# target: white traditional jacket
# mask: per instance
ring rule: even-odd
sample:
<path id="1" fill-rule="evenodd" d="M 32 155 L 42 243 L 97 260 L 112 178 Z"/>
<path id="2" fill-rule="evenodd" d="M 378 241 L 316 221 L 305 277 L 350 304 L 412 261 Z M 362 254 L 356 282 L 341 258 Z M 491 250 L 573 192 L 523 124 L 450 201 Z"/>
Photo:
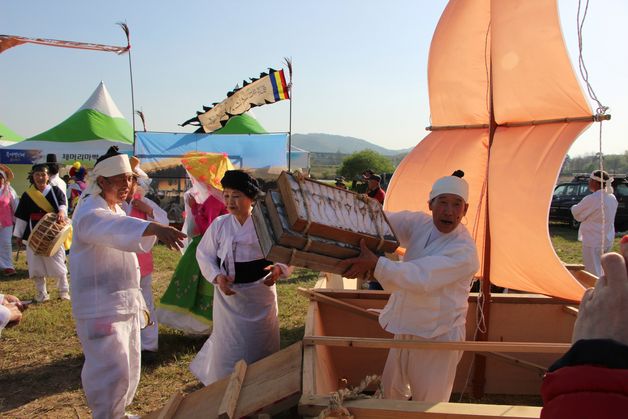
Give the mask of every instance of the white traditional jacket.
<path id="1" fill-rule="evenodd" d="M 148 252 L 157 240 L 155 236 L 141 237 L 150 222 L 129 216 L 116 204 L 115 210 L 110 209 L 104 199 L 98 195 L 90 195 L 80 204 L 73 216 L 72 223 L 74 231 L 70 259 L 71 288 L 73 313 L 76 319 L 84 319 L 102 317 L 118 314 L 134 314 L 143 308 L 144 303 L 140 288 L 140 270 L 135 252 Z"/>
<path id="2" fill-rule="evenodd" d="M 472 280 L 479 267 L 479 263 L 475 243 L 464 226 L 460 225 L 451 233 L 445 234 L 438 232 L 430 215 L 420 212 L 403 211 L 395 213 L 387 213 L 387 217 L 402 246 L 407 250 L 402 262 L 395 262 L 383 257 L 379 258 L 374 273 L 375 278 L 380 282 L 384 289 L 392 293 L 389 301 L 380 314 L 379 321 L 384 329 L 395 334 L 410 334 L 425 338 L 431 338 L 439 336 L 465 324 L 468 306 L 468 296 Z M 433 239 L 426 247 L 430 235 Z"/>
<path id="3" fill-rule="evenodd" d="M 579 203 L 571 207 L 571 211 L 575 219 L 581 223 L 579 228 L 578 239 L 582 242 L 584 246 L 593 247 L 608 247 L 613 243 L 615 232 L 614 225 L 614 221 L 617 210 L 618 203 L 614 195 L 606 192 L 602 190 L 598 190 L 582 199 Z M 602 217 L 601 203 L 602 193 L 604 201 L 604 225 Z M 604 237 L 604 245 L 601 244 Z"/>

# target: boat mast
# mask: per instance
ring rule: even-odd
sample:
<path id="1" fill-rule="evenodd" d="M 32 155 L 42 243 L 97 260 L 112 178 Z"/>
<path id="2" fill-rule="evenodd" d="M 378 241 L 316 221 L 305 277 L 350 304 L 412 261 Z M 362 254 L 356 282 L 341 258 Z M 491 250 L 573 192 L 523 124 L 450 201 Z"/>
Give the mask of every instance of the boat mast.
<path id="1" fill-rule="evenodd" d="M 490 176 L 486 176 L 486 195 L 485 208 L 486 206 L 485 236 L 482 261 L 483 259 L 482 276 L 481 285 L 477 300 L 477 306 L 482 312 L 480 318 L 485 327 L 477 326 L 477 332 L 476 341 L 488 341 L 491 295 L 491 288 L 490 271 L 491 261 L 490 257 L 491 251 L 490 218 L 489 195 L 489 183 Z M 486 362 L 486 356 L 479 354 L 474 354 L 474 374 L 472 383 L 473 389 L 473 396 L 480 399 L 484 394 Z M 492 56 L 489 60 L 488 82 L 489 84 L 489 120 L 488 157 L 487 161 L 490 162 L 491 154 L 491 150 L 497 126 L 494 114 L 492 68 Z"/>

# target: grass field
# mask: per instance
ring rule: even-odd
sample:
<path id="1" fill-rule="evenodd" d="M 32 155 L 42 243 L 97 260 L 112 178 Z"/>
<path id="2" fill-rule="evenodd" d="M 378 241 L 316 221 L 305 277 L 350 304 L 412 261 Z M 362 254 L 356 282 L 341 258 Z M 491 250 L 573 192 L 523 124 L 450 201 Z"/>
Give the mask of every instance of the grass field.
<path id="1" fill-rule="evenodd" d="M 34 304 L 25 313 L 24 318 L 18 327 L 4 330 L 0 339 L 0 417 L 41 418 L 89 418 L 90 414 L 81 388 L 80 375 L 83 359 L 80 344 L 76 336 L 69 302 L 59 300 L 55 285 L 50 280 L 48 284 L 52 300 L 42 304 Z M 141 379 L 134 403 L 129 410 L 139 414 L 145 414 L 163 406 L 171 394 L 179 390 L 186 393 L 202 387 L 188 370 L 189 363 L 205 341 L 205 337 L 190 337 L 165 327 L 160 327 L 158 360 L 155 364 L 143 367 Z M 315 284 L 317 273 L 297 268 L 291 278 L 278 284 L 282 348 L 302 338 L 307 301 L 296 293 L 297 287 L 311 287 Z M 555 249 L 559 257 L 566 263 L 580 263 L 580 245 L 576 240 L 576 231 L 559 225 L 550 225 L 550 232 Z M 163 246 L 157 246 L 155 253 L 154 294 L 158 297 L 164 293 L 180 254 L 166 250 Z M 34 298 L 34 284 L 28 278 L 23 251 L 16 266 L 18 274 L 12 277 L 0 279 L 0 292 L 16 295 L 25 300 Z M 614 249 L 618 249 L 618 239 Z"/>

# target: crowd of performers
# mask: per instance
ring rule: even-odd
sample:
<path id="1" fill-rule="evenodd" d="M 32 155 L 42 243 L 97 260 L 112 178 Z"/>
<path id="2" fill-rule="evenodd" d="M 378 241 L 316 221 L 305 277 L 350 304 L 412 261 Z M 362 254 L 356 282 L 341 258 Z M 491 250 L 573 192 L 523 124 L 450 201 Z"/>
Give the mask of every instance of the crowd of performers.
<path id="1" fill-rule="evenodd" d="M 240 358 L 250 364 L 279 350 L 279 329 L 276 281 L 289 276 L 293 268 L 264 259 L 250 213 L 260 190 L 258 182 L 244 171 L 234 170 L 227 156 L 191 155 L 182 160 L 194 186 L 184 195 L 188 215 L 182 231 L 169 226 L 166 212 L 144 196 L 151 182 L 136 158 L 121 154 L 114 146 L 99 158 L 89 174 L 74 165 L 74 179 L 67 190 L 74 203 L 72 218 L 73 235 L 69 260 L 72 288 L 68 286 L 64 247 L 50 257 L 38 256 L 27 248 L 29 275 L 35 282 L 38 302 L 48 300 L 45 277 L 57 277 L 60 298 L 71 300 L 77 332 L 85 357 L 81 378 L 87 401 L 95 418 L 123 418 L 139 384 L 141 361 L 158 350 L 158 322 L 188 333 L 211 334 L 190 365 L 190 370 L 206 386 L 230 375 Z M 380 326 L 400 339 L 424 341 L 464 341 L 469 289 L 479 265 L 475 244 L 462 221 L 468 209 L 469 187 L 460 170 L 436 180 L 427 198 L 431 214 L 406 211 L 386 214 L 406 254 L 400 262 L 377 256 L 362 243 L 360 256 L 343 261 L 347 278 L 364 277 L 368 271 L 391 295 L 379 318 Z M 0 165 L 0 218 L 3 249 L 2 261 L 5 274 L 14 272 L 10 254 L 10 237 L 15 213 L 14 235 L 21 241 L 27 240 L 35 225 L 46 213 L 55 213 L 58 221 L 68 218 L 68 200 L 65 186 L 59 183 L 58 174 L 50 163 L 35 165 L 29 175 L 31 185 L 18 202 L 10 184 L 13 175 L 8 167 Z M 461 351 L 391 348 L 381 377 L 386 398 L 433 402 L 449 401 Z M 156 310 L 152 288 L 153 257 L 150 250 L 158 240 L 175 251 L 186 249 Z M 0 294 L 0 330 L 20 313 L 20 302 L 13 296 Z M 369 191 L 379 189 L 379 179 L 371 177 Z"/>

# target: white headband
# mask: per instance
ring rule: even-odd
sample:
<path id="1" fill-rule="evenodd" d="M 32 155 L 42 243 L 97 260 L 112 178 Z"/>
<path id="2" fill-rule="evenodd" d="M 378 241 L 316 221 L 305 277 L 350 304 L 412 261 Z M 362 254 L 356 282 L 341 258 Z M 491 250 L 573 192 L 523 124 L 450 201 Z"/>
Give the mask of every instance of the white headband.
<path id="1" fill-rule="evenodd" d="M 433 185 L 429 195 L 429 201 L 431 201 L 438 196 L 444 194 L 452 194 L 460 196 L 465 202 L 468 202 L 469 185 L 465 180 L 456 176 L 446 176 L 437 180 Z"/>
<path id="2" fill-rule="evenodd" d="M 101 194 L 102 190 L 97 183 L 97 178 L 100 176 L 105 177 L 109 177 L 127 173 L 133 173 L 130 165 L 128 156 L 125 154 L 120 154 L 108 158 L 101 161 L 89 172 L 87 181 L 88 185 L 86 189 L 81 195 L 81 200 L 90 195 L 96 195 Z"/>
<path id="3" fill-rule="evenodd" d="M 591 179 L 598 182 L 603 183 L 612 183 L 612 182 L 614 179 L 613 178 L 609 176 L 610 177 L 606 180 L 603 179 L 603 174 L 601 173 L 602 176 L 595 176 L 594 173 L 591 173 L 590 178 Z M 605 172 L 604 174 L 606 174 Z M 608 177 L 608 174 L 607 175 Z"/>

